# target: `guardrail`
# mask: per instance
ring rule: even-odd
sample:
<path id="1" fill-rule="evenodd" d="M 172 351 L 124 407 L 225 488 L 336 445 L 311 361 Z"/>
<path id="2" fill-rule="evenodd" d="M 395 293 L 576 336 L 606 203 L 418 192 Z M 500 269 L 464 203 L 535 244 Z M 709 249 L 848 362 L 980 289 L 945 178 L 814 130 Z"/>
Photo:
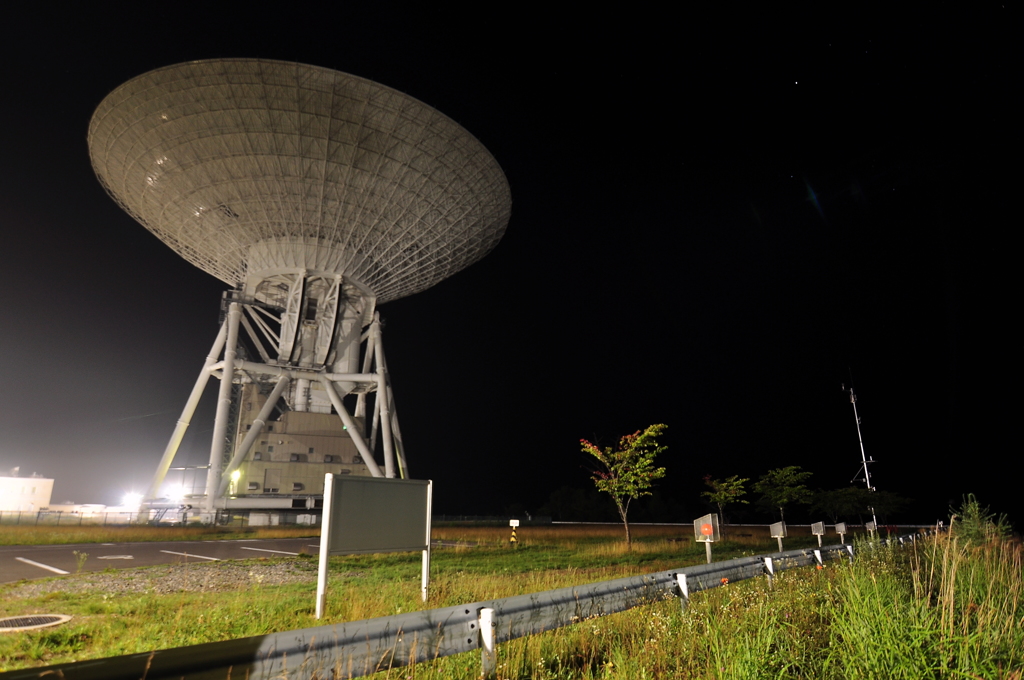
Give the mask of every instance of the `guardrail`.
<path id="1" fill-rule="evenodd" d="M 31 678 L 62 678 L 66 680 L 185 680 L 353 678 L 392 668 L 475 650 L 482 651 L 482 673 L 493 674 L 496 657 L 495 644 L 667 599 L 680 598 L 685 609 L 690 594 L 763 575 L 770 579 L 777 572 L 844 557 L 853 558 L 852 545 L 833 545 L 815 549 L 800 549 L 706 564 L 530 594 L 391 616 L 131 655 L 0 673 L 0 680 L 27 680 Z M 882 544 L 914 540 L 912 535 L 881 540 Z"/>

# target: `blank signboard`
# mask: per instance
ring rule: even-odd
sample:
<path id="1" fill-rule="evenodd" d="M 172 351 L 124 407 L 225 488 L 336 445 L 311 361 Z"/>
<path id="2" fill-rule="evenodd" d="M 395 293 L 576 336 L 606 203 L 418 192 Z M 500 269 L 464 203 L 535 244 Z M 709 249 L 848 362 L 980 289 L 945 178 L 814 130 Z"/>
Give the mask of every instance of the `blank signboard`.
<path id="1" fill-rule="evenodd" d="M 329 533 L 328 549 L 331 555 L 425 550 L 428 546 L 428 499 L 430 482 L 426 480 L 410 480 L 332 475 L 333 479 L 329 489 L 325 488 L 324 523 Z M 330 490 L 331 499 L 325 498 Z"/>
<path id="2" fill-rule="evenodd" d="M 322 618 L 326 603 L 328 555 L 409 551 L 422 551 L 421 586 L 422 600 L 426 602 L 429 579 L 430 545 L 431 480 L 406 480 L 370 477 L 351 477 L 327 473 L 325 477 L 324 498 L 316 605 L 316 619 Z"/>

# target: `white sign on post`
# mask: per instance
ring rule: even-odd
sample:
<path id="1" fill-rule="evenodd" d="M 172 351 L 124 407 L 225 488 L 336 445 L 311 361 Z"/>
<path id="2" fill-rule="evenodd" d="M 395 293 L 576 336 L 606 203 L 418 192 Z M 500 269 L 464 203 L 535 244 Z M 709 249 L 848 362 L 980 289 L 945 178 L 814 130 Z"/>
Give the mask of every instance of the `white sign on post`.
<path id="1" fill-rule="evenodd" d="M 715 542 L 720 541 L 720 529 L 717 514 L 712 513 L 701 517 L 694 521 L 695 539 L 698 542 Z"/>
<path id="2" fill-rule="evenodd" d="M 769 528 L 771 537 L 775 537 L 778 541 L 779 551 L 782 552 L 783 548 L 782 539 L 788 536 L 787 528 L 784 521 L 779 521 L 781 522 L 772 523 Z"/>
<path id="3" fill-rule="evenodd" d="M 694 521 L 695 541 L 705 543 L 707 563 L 711 564 L 712 558 L 711 543 L 720 541 L 720 530 L 717 514 L 712 513 L 699 518 Z"/>
<path id="4" fill-rule="evenodd" d="M 325 479 L 316 607 L 316 619 L 322 618 L 325 603 L 328 557 L 332 555 L 391 552 L 422 551 L 421 587 L 423 600 L 426 601 L 429 578 L 432 486 L 431 480 L 407 480 L 373 477 L 344 476 L 327 473 Z"/>
<path id="5" fill-rule="evenodd" d="M 823 522 L 816 522 L 811 525 L 811 533 L 817 537 L 819 548 L 822 547 L 822 537 L 825 533 L 825 528 Z"/>

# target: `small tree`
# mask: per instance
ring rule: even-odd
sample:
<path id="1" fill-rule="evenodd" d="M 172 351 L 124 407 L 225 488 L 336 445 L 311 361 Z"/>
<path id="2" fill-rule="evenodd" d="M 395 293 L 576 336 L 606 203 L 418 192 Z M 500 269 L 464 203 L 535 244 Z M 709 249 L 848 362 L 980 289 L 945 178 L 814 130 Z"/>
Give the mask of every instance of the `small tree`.
<path id="1" fill-rule="evenodd" d="M 974 494 L 969 494 L 963 497 L 963 502 L 960 508 L 950 508 L 950 532 L 965 542 L 977 544 L 1008 539 L 1013 532 L 1005 514 L 997 515 L 991 512 L 987 506 L 981 506 Z"/>
<path id="2" fill-rule="evenodd" d="M 712 479 L 709 474 L 703 478 L 705 483 L 712 490 L 702 492 L 701 495 L 718 508 L 720 523 L 725 525 L 724 509 L 727 505 L 736 503 L 747 504 L 747 500 L 742 500 L 741 496 L 746 495 L 745 483 L 751 480 L 747 478 L 740 478 L 736 475 L 723 479 Z"/>
<path id="3" fill-rule="evenodd" d="M 805 472 L 798 466 L 788 466 L 771 470 L 760 478 L 758 482 L 754 484 L 754 490 L 761 495 L 759 503 L 768 508 L 778 508 L 781 518 L 784 522 L 784 510 L 785 506 L 796 503 L 809 503 L 812 495 L 804 483 L 813 473 Z"/>
<path id="4" fill-rule="evenodd" d="M 622 437 L 616 449 L 607 446 L 603 449 L 584 439 L 580 440 L 582 451 L 595 457 L 603 469 L 593 471 L 593 480 L 598 490 L 607 493 L 612 497 L 625 528 L 627 548 L 631 550 L 631 538 L 628 521 L 629 504 L 635 498 L 651 495 L 650 489 L 654 481 L 665 476 L 665 468 L 654 466 L 654 458 L 668 448 L 658 444 L 657 438 L 668 426 L 656 423 L 641 431 Z"/>

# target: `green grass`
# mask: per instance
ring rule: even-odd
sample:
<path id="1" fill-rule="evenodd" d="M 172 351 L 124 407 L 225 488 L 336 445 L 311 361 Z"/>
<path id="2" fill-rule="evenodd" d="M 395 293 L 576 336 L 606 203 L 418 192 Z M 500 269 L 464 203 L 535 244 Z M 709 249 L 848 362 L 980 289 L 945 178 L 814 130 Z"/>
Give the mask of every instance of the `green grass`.
<path id="1" fill-rule="evenodd" d="M 870 678 L 997 678 L 1019 680 L 1024 670 L 1024 611 L 1020 544 L 1004 541 L 964 543 L 955 536 L 930 540 L 906 550 L 858 545 L 857 561 L 781 572 L 770 586 L 764 578 L 741 582 L 694 595 L 685 613 L 677 601 L 662 602 L 499 645 L 499 678 L 821 678 L 827 680 Z M 703 547 L 671 541 L 669 529 L 638 536 L 629 552 L 617 535 L 570 536 L 563 532 L 519 532 L 524 544 L 515 550 L 506 547 L 507 530 L 451 527 L 447 539 L 479 542 L 481 547 L 435 550 L 433 559 L 430 603 L 420 603 L 417 554 L 366 555 L 332 558 L 326 624 L 540 591 L 704 562 Z M 269 586 L 252 577 L 218 592 L 145 593 L 118 595 L 56 593 L 18 600 L 7 595 L 13 588 L 0 589 L 0 615 L 53 612 L 75 615 L 71 623 L 48 631 L 0 636 L 0 669 L 7 670 L 233 638 L 317 625 L 313 618 L 315 559 L 252 561 L 248 565 L 287 564 L 310 575 L 304 583 Z M 477 678 L 480 654 L 467 653 L 381 674 L 380 678 Z M 773 542 L 716 545 L 717 559 L 775 550 Z"/>
<path id="2" fill-rule="evenodd" d="M 247 562 L 254 565 L 286 562 L 309 576 L 302 584 L 269 586 L 253 578 L 237 580 L 227 591 L 160 594 L 151 592 L 118 594 L 57 592 L 31 597 L 11 597 L 18 584 L 0 587 L 0 616 L 55 612 L 74 616 L 73 621 L 56 630 L 0 635 L 0 668 L 6 670 L 146 651 L 156 646 L 165 648 L 393 614 L 521 594 L 663 570 L 704 561 L 703 546 L 665 540 L 678 530 L 650 531 L 634 540 L 633 550 L 626 551 L 623 541 L 599 535 L 574 547 L 573 529 L 528 536 L 516 550 L 507 546 L 507 529 L 493 535 L 484 528 L 462 528 L 443 538 L 475 543 L 479 546 L 433 550 L 430 600 L 425 606 L 419 599 L 419 554 L 358 555 L 332 558 L 330 585 L 326 618 L 319 622 L 313 618 L 317 562 L 309 556 Z M 772 550 L 773 544 L 722 544 L 715 552 L 722 558 Z M 159 578 L 169 567 L 119 571 L 127 577 Z M 215 563 L 202 568 L 221 568 Z"/>

